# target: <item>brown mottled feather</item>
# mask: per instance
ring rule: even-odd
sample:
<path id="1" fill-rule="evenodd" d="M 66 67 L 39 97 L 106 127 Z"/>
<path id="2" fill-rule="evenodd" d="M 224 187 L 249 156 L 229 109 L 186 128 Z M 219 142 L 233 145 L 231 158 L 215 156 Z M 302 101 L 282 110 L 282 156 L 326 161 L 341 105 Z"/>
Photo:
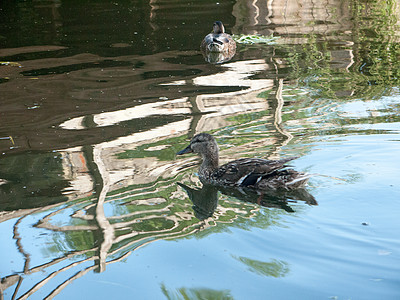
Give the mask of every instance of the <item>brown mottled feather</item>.
<path id="1" fill-rule="evenodd" d="M 280 160 L 270 160 L 254 158 L 244 158 L 233 161 L 221 166 L 214 172 L 213 177 L 214 178 L 220 181 L 226 182 L 226 184 L 231 185 L 254 185 L 260 176 L 261 177 L 266 176 L 277 170 L 284 168 L 287 162 L 295 159 L 296 157 L 289 158 Z M 242 184 L 246 182 L 248 184 Z"/>

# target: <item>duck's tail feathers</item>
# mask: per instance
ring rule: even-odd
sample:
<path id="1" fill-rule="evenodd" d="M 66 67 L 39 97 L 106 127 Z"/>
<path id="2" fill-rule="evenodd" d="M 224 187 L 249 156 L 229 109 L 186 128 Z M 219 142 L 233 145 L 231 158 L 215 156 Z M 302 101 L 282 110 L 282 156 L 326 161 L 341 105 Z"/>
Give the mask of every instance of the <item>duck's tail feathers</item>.
<path id="1" fill-rule="evenodd" d="M 310 177 L 312 176 L 312 174 L 304 173 L 300 174 L 298 175 L 300 176 L 296 176 L 291 180 L 285 183 L 285 185 L 289 188 L 293 189 L 294 188 L 299 188 L 305 185 Z"/>

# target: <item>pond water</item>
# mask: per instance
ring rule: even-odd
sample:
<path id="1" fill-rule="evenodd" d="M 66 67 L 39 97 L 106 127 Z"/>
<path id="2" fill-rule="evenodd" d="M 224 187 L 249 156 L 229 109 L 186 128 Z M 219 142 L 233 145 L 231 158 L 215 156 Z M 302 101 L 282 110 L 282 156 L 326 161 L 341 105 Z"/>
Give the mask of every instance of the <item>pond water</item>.
<path id="1" fill-rule="evenodd" d="M 0 169 L 0 299 L 396 299 L 400 299 L 400 134 L 400 4 L 395 1 L 266 1 L 131 1 L 3 1 L 0 5 Z M 199 132 L 212 133 L 218 140 L 222 162 L 241 157 L 281 158 L 299 156 L 292 164 L 295 169 L 313 174 L 305 191 L 298 195 L 253 194 L 202 187 L 197 175 L 198 159 L 195 155 L 175 156 Z M 208 63 L 199 50 L 201 39 L 211 31 L 214 20 L 221 20 L 238 41 L 235 57 L 223 63 Z"/>

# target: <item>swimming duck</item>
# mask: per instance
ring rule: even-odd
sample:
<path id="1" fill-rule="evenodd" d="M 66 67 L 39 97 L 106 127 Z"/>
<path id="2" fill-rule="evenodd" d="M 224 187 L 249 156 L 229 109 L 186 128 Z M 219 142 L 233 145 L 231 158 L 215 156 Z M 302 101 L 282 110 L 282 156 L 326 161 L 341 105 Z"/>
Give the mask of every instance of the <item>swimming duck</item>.
<path id="1" fill-rule="evenodd" d="M 216 21 L 213 25 L 213 31 L 204 38 L 201 44 L 201 50 L 204 52 L 221 52 L 234 53 L 236 50 L 236 44 L 232 37 L 229 34 L 225 33 L 225 28 L 221 21 Z"/>
<path id="2" fill-rule="evenodd" d="M 176 154 L 180 155 L 193 152 L 199 154 L 202 158 L 202 162 L 199 169 L 199 177 L 203 182 L 217 185 L 228 186 L 247 187 L 261 190 L 278 189 L 282 188 L 288 190 L 297 189 L 303 187 L 308 180 L 310 176 L 304 173 L 298 172 L 292 169 L 288 169 L 286 163 L 298 157 L 294 157 L 277 160 L 270 160 L 255 158 L 244 158 L 232 161 L 219 167 L 219 161 L 218 146 L 216 140 L 212 135 L 205 133 L 200 133 L 193 137 L 189 145 L 184 149 Z"/>

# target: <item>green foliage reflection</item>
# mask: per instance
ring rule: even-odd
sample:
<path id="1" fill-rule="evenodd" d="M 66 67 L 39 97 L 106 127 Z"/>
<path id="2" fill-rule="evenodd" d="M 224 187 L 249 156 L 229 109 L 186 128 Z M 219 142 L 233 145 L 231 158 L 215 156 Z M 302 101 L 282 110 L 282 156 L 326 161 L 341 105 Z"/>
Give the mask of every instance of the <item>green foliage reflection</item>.
<path id="1" fill-rule="evenodd" d="M 286 276 L 290 269 L 288 263 L 286 262 L 274 259 L 270 262 L 265 262 L 244 257 L 234 257 L 238 260 L 247 266 L 248 266 L 249 271 L 253 272 L 259 275 L 265 276 L 269 276 L 277 278 Z"/>
<path id="2" fill-rule="evenodd" d="M 169 290 L 163 283 L 161 289 L 166 298 L 171 300 L 174 299 L 197 300 L 211 299 L 220 300 L 230 300 L 234 299 L 229 290 L 216 290 L 205 288 L 179 288 L 174 291 Z"/>

